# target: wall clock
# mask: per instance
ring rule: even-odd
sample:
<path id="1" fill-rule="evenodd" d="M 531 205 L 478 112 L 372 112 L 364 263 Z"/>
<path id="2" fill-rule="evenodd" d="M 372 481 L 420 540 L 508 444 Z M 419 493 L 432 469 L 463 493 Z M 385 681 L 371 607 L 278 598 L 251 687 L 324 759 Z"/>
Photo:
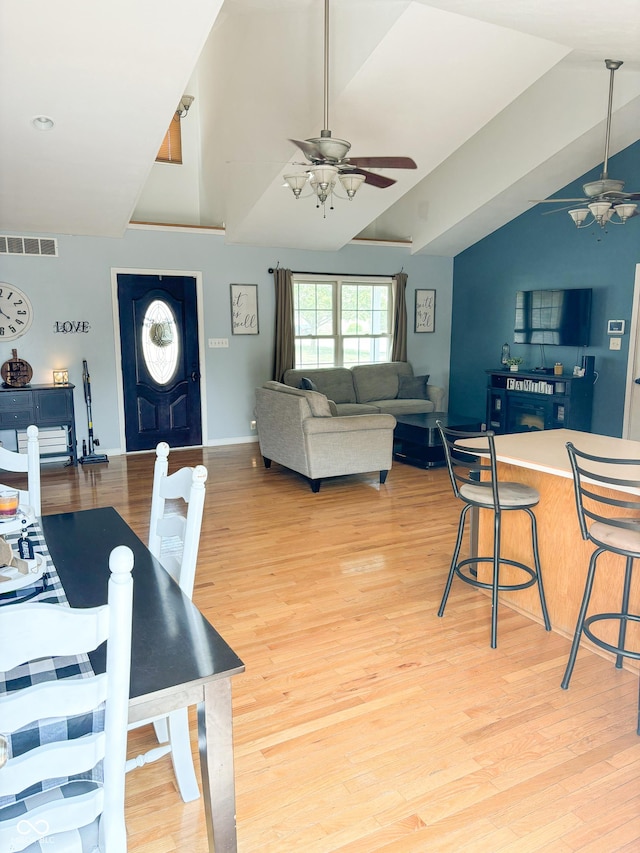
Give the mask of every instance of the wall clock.
<path id="1" fill-rule="evenodd" d="M 4 340 L 11 341 L 21 336 L 30 328 L 33 318 L 33 307 L 25 293 L 18 288 L 5 282 L 0 282 L 0 341 Z"/>

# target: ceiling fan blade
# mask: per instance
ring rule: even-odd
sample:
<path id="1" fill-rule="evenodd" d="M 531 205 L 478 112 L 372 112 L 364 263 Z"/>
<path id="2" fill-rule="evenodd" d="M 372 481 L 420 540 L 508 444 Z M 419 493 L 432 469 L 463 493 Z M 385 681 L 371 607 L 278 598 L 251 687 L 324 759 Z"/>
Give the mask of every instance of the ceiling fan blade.
<path id="1" fill-rule="evenodd" d="M 549 215 L 561 212 L 564 212 L 574 208 L 572 203 L 567 205 L 550 210 L 545 211 L 542 215 Z"/>
<path id="2" fill-rule="evenodd" d="M 295 144 L 309 160 L 322 160 L 323 158 L 320 149 L 314 144 L 304 140 L 289 139 L 289 141 Z"/>
<path id="3" fill-rule="evenodd" d="M 348 158 L 349 164 L 359 167 L 366 168 L 389 168 L 416 169 L 417 165 L 414 160 L 408 157 L 352 157 Z"/>
<path id="4" fill-rule="evenodd" d="M 347 174 L 362 174 L 365 178 L 365 183 L 380 188 L 386 188 L 391 186 L 396 183 L 396 180 L 358 168 L 346 171 Z"/>
<path id="5" fill-rule="evenodd" d="M 543 199 L 541 200 L 537 199 L 529 200 L 529 203 L 539 204 L 562 203 L 584 203 L 595 200 L 587 197 L 580 198 L 559 198 Z"/>

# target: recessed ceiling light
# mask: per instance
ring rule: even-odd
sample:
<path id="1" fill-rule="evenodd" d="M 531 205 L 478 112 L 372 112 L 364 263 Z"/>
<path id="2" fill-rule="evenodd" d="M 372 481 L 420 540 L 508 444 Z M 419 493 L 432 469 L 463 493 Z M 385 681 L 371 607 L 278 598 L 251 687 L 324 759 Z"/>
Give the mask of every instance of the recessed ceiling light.
<path id="1" fill-rule="evenodd" d="M 47 116 L 42 115 L 35 117 L 32 121 L 32 125 L 38 130 L 42 131 L 46 131 L 51 130 L 54 126 L 54 122 L 51 118 Z"/>

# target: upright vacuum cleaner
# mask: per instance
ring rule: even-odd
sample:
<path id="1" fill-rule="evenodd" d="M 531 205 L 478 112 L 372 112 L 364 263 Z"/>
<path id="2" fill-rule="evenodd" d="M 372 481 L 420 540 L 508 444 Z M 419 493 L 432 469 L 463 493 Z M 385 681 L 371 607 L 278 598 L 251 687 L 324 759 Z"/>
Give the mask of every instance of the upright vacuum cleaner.
<path id="1" fill-rule="evenodd" d="M 87 409 L 88 427 L 88 454 L 87 451 L 87 444 L 83 438 L 83 455 L 79 460 L 80 464 L 99 463 L 109 462 L 106 454 L 95 453 L 94 446 L 99 446 L 99 439 L 94 439 L 91 402 L 91 387 L 87 361 L 83 359 L 83 384 L 85 401 Z"/>

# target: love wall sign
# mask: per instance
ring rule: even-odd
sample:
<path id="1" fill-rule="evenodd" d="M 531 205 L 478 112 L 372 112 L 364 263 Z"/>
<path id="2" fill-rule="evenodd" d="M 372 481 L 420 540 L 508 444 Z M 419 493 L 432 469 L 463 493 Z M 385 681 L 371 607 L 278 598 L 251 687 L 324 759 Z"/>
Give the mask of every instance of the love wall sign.
<path id="1" fill-rule="evenodd" d="M 89 321 L 71 320 L 65 321 L 55 321 L 53 329 L 54 333 L 71 334 L 77 334 L 88 333 L 91 328 Z"/>

